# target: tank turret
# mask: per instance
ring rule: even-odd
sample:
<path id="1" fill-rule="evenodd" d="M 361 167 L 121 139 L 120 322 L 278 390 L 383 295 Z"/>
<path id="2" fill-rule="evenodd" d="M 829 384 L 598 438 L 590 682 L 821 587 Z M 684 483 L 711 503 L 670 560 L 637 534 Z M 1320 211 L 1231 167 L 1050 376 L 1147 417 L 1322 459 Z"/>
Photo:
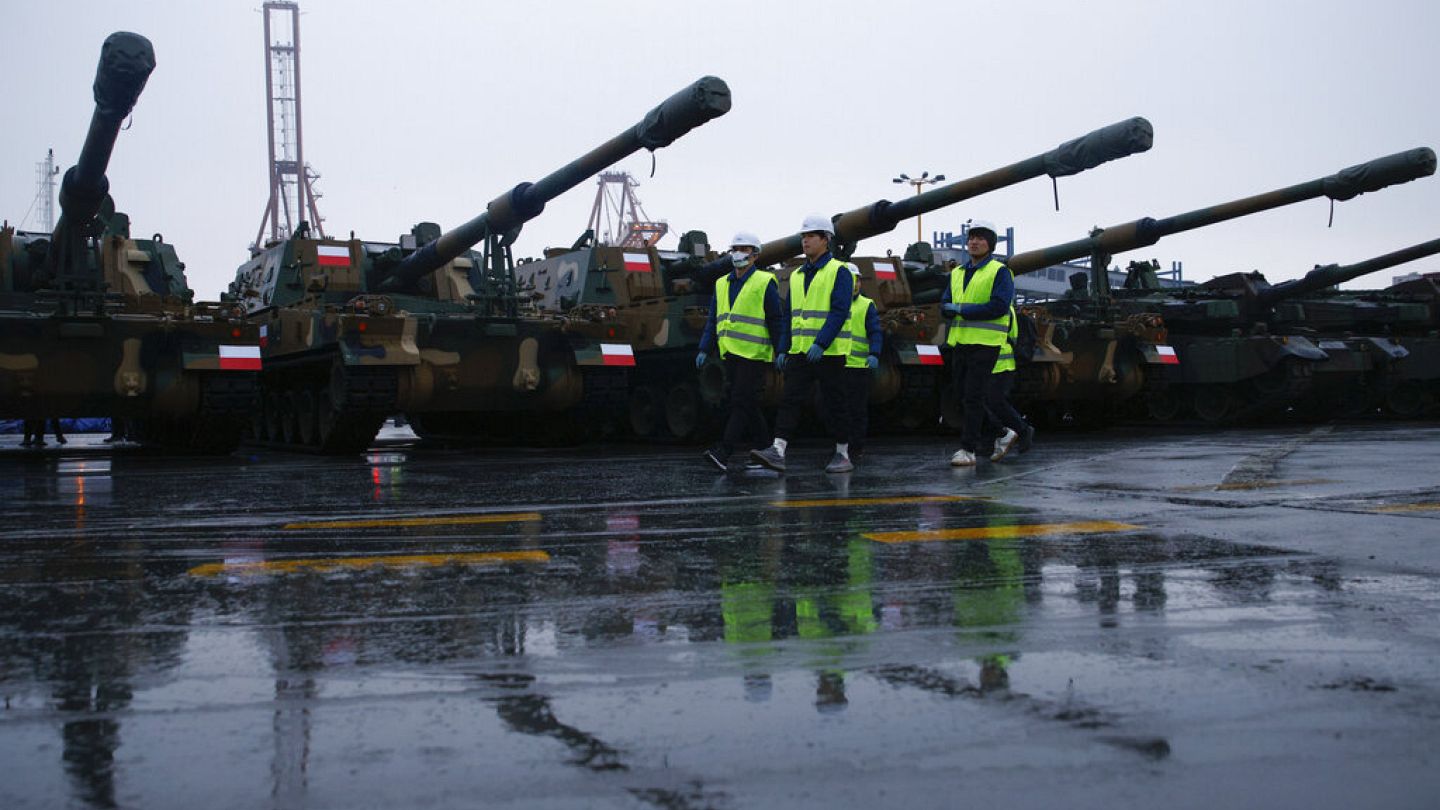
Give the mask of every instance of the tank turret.
<path id="1" fill-rule="evenodd" d="M 565 166 L 534 183 L 522 183 L 489 203 L 485 212 L 427 243 L 392 267 L 377 267 L 372 283 L 372 290 L 387 292 L 401 291 L 490 236 L 501 236 L 506 244 L 513 242 L 521 226 L 540 214 L 548 202 L 612 164 L 641 149 L 653 150 L 667 146 L 695 128 L 728 112 L 731 105 L 730 91 L 725 82 L 717 77 L 706 76 L 673 95 L 648 113 L 641 121 Z"/>

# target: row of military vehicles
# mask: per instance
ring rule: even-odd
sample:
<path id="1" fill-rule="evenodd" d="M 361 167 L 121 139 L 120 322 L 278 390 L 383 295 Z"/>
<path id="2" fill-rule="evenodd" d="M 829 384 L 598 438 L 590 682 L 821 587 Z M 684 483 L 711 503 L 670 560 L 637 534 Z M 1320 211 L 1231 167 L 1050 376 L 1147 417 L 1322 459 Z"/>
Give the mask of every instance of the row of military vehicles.
<path id="1" fill-rule="evenodd" d="M 136 33 L 116 33 L 104 45 L 94 87 L 95 111 L 78 161 L 61 182 L 61 218 L 52 234 L 0 229 L 0 418 L 100 415 L 126 419 L 141 443 L 170 452 L 231 453 L 242 441 L 319 453 L 352 453 L 368 448 L 387 417 L 402 413 L 424 440 L 546 445 L 602 436 L 699 442 L 718 427 L 725 387 L 723 364 L 694 362 L 716 280 L 730 264 L 701 231 L 684 233 L 675 251 L 596 244 L 593 232 L 534 261 L 513 258 L 520 229 L 554 198 L 639 149 L 657 150 L 730 110 L 730 91 L 721 79 L 706 76 L 670 97 L 620 134 L 534 183 L 522 183 L 491 201 L 481 215 L 449 231 L 424 221 L 393 241 L 324 238 L 305 228 L 253 252 L 219 302 L 195 302 L 174 248 L 159 235 L 138 239 L 111 199 L 105 174 L 119 132 L 155 64 L 151 44 Z M 1064 298 L 1020 307 L 1035 337 L 1018 370 L 1015 400 L 1027 415 L 1046 424 L 1101 424 L 1115 419 L 1192 420 L 1215 424 L 1271 418 L 1325 418 L 1380 413 L 1415 419 L 1440 403 L 1440 282 L 1432 275 L 1381 290 L 1339 292 L 1337 284 L 1440 252 L 1438 239 L 1352 265 L 1317 267 L 1301 279 L 1270 285 L 1259 273 L 1236 273 L 1183 289 L 1161 288 L 1153 263 L 1131 261 L 1122 286 L 1112 287 L 1109 270 L 1115 255 L 1155 244 L 1165 236 L 1315 198 L 1341 201 L 1435 173 L 1435 152 L 1420 148 L 1370 161 L 1308 182 L 1175 215 L 1096 229 L 1084 239 L 1007 258 L 1015 275 L 1088 259 Z M 876 302 L 887 338 L 870 397 L 878 430 L 928 430 L 959 423 L 945 368 L 946 327 L 938 306 L 949 272 L 921 242 L 902 257 L 862 255 L 860 241 L 892 230 L 902 221 L 1032 179 L 1074 175 L 1151 148 L 1150 122 L 1136 117 L 1076 138 L 1050 151 L 896 202 L 882 200 L 834 216 L 834 253 L 858 267 L 862 291 Z M 776 267 L 782 283 L 801 255 L 799 234 L 763 244 L 756 265 Z M 778 379 L 771 379 L 766 396 L 778 400 Z"/>

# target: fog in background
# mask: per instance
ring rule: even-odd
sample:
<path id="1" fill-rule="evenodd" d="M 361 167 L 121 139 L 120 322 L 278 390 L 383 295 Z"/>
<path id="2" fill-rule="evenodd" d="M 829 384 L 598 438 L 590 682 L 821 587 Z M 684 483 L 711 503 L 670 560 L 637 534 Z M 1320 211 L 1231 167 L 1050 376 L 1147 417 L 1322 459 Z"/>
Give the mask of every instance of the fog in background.
<path id="1" fill-rule="evenodd" d="M 733 90 L 733 111 L 655 154 L 641 153 L 616 166 L 637 175 L 644 209 L 672 226 L 665 248 L 685 229 L 704 229 L 718 245 L 743 228 L 767 240 L 795 232 L 807 212 L 833 213 L 914 193 L 890 178 L 927 171 L 961 180 L 1039 153 L 1103 125 L 1141 114 L 1156 127 L 1153 150 L 1060 181 L 1060 212 L 1054 210 L 1049 179 L 1035 180 L 925 216 L 925 238 L 977 216 L 1014 228 L 1020 251 L 1080 238 L 1093 226 L 1172 214 L 1324 176 L 1356 163 L 1440 140 L 1435 81 L 1440 74 L 1440 4 L 1411 0 L 1040 2 L 648 2 L 360 2 L 301 0 L 302 88 L 305 158 L 319 174 L 320 210 L 329 234 L 392 241 L 421 219 L 455 227 L 518 182 L 537 179 L 635 123 L 651 107 L 703 74 L 721 76 Z M 53 146 L 61 170 L 75 162 L 92 110 L 91 86 L 102 40 L 114 30 L 133 30 L 153 40 L 158 64 L 110 163 L 111 192 L 138 236 L 160 232 L 176 246 L 199 297 L 217 298 L 249 251 L 268 197 L 263 22 L 258 0 L 53 0 L 6 4 L 6 124 L 0 128 L 0 217 L 35 228 L 35 166 Z M 1203 229 L 1115 259 L 1182 260 L 1188 279 L 1259 268 L 1273 281 L 1297 277 L 1317 263 L 1352 262 L 1440 236 L 1440 179 L 1428 178 L 1338 204 L 1333 229 L 1322 199 Z M 517 258 L 573 243 L 584 228 L 597 186 L 588 181 L 555 201 L 519 236 Z M 901 253 L 916 234 L 913 220 L 860 245 L 861 254 Z M 1432 258 L 1349 285 L 1382 287 L 1398 272 L 1440 269 Z"/>

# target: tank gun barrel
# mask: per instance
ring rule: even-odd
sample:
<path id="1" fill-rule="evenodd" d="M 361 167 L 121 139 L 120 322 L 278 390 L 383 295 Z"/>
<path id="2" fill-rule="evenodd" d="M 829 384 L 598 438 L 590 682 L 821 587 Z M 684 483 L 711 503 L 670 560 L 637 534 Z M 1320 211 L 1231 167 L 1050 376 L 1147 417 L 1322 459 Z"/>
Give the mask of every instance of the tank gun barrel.
<path id="1" fill-rule="evenodd" d="M 654 150 L 668 145 L 703 124 L 728 112 L 731 105 L 730 91 L 725 81 L 713 76 L 705 76 L 668 98 L 636 124 L 558 170 L 533 183 L 524 182 L 489 203 L 485 212 L 447 232 L 410 255 L 378 280 L 378 288 L 391 289 L 404 287 L 444 265 L 491 234 L 512 234 L 524 224 L 541 213 L 548 202 L 621 159 L 642 149 Z"/>
<path id="2" fill-rule="evenodd" d="M 1067 142 L 1047 152 L 977 176 L 946 185 L 898 202 L 881 200 L 834 217 L 836 243 L 851 247 L 860 240 L 889 232 L 900 222 L 974 197 L 1044 175 L 1054 178 L 1076 174 L 1110 161 L 1149 150 L 1153 141 L 1153 128 L 1149 121 L 1141 117 L 1135 117 L 1097 130 Z M 801 253 L 801 236 L 796 234 L 763 244 L 757 259 L 758 267 L 778 263 Z"/>
<path id="3" fill-rule="evenodd" d="M 1436 156 L 1431 148 L 1421 147 L 1353 166 L 1331 175 L 1304 183 L 1161 219 L 1147 217 L 1103 230 L 1088 238 L 1011 256 L 1008 264 L 1014 274 L 1024 274 L 1062 263 L 1099 254 L 1109 255 L 1152 245 L 1163 237 L 1323 196 L 1338 201 L 1349 200 L 1361 194 L 1432 175 L 1436 168 Z"/>
<path id="4" fill-rule="evenodd" d="M 1257 294 L 1257 303 L 1264 308 L 1284 300 L 1307 295 L 1322 289 L 1350 281 L 1369 274 L 1440 253 L 1440 238 L 1408 247 L 1350 265 L 1329 265 L 1317 266 L 1300 279 L 1283 282 L 1261 290 Z"/>
<path id="5" fill-rule="evenodd" d="M 63 219 L 71 226 L 82 227 L 91 222 L 100 211 L 110 187 L 106 171 L 122 123 L 132 110 L 155 65 L 153 48 L 149 40 L 140 35 L 128 32 L 115 32 L 104 41 L 93 87 L 95 107 L 85 140 L 76 164 L 68 169 L 62 181 L 59 197 Z"/>

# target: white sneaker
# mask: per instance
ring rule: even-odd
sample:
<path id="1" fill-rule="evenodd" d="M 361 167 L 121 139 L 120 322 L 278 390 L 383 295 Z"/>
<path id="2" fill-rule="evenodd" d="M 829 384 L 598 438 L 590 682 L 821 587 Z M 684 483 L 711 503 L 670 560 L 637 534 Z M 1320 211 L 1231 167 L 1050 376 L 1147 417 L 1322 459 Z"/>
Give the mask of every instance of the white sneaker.
<path id="1" fill-rule="evenodd" d="M 959 467 L 976 466 L 976 458 L 974 452 L 963 450 L 955 451 L 950 460 L 951 466 Z"/>
<path id="2" fill-rule="evenodd" d="M 1020 435 L 1014 430 L 1007 428 L 1005 434 L 996 441 L 994 451 L 990 457 L 991 462 L 998 462 L 1008 453 Z"/>

